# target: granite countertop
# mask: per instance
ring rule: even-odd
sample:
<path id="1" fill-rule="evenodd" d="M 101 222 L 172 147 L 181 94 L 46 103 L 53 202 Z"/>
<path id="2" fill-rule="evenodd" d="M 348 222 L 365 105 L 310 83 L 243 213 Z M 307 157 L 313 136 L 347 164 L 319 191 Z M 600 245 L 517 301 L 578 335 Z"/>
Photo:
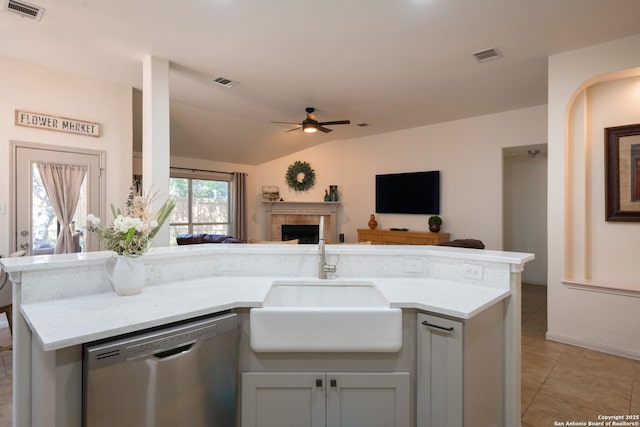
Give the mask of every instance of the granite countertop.
<path id="1" fill-rule="evenodd" d="M 146 287 L 140 295 L 121 297 L 113 292 L 23 304 L 21 311 L 31 330 L 46 352 L 160 325 L 235 308 L 260 307 L 273 281 L 293 279 L 289 277 L 222 277 L 218 276 L 184 281 Z M 356 278 L 373 282 L 388 299 L 392 307 L 417 309 L 462 319 L 468 319 L 510 295 L 510 290 L 425 278 Z M 302 277 L 299 280 L 317 280 L 316 278 Z"/>

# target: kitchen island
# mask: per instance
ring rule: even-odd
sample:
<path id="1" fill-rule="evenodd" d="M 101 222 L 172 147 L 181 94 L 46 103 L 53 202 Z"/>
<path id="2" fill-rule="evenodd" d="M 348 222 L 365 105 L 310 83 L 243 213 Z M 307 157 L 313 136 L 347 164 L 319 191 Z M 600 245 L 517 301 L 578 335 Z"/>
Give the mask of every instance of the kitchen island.
<path id="1" fill-rule="evenodd" d="M 121 297 L 114 293 L 104 271 L 104 261 L 112 255 L 107 252 L 44 256 L 2 260 L 14 283 L 14 425 L 33 425 L 79 426 L 81 418 L 82 344 L 89 342 L 226 310 L 234 310 L 240 314 L 243 332 L 249 328 L 246 315 L 251 308 L 260 307 L 273 282 L 288 279 L 317 280 L 318 258 L 317 246 L 311 245 L 197 245 L 177 248 L 155 248 L 144 257 L 147 282 L 141 295 Z M 502 405 L 504 425 L 518 425 L 520 415 L 520 275 L 525 263 L 534 258 L 528 254 L 441 247 L 332 245 L 327 247 L 327 262 L 337 265 L 337 272 L 329 275 L 329 280 L 357 279 L 373 282 L 394 307 L 402 309 L 408 319 L 422 313 L 465 322 L 489 311 L 497 312 L 501 330 L 504 388 Z M 241 369 L 251 369 L 259 358 L 247 349 Z M 415 348 L 415 337 L 410 334 L 404 338 L 406 348 Z"/>

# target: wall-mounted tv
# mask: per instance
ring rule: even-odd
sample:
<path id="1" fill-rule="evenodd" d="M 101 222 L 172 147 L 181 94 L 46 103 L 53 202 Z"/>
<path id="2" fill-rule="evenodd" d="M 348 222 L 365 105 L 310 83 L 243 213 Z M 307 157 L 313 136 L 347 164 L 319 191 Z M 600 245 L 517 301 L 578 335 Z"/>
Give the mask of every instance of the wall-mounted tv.
<path id="1" fill-rule="evenodd" d="M 376 175 L 376 213 L 417 214 L 440 214 L 440 171 L 426 171 L 422 172 L 401 173 Z"/>

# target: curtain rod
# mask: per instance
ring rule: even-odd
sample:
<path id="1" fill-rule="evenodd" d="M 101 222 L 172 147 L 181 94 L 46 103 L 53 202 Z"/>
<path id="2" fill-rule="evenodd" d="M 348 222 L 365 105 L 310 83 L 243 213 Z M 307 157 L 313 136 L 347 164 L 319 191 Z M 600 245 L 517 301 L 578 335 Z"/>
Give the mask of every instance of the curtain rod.
<path id="1" fill-rule="evenodd" d="M 232 176 L 234 172 L 219 171 L 211 170 L 207 170 L 195 168 L 191 168 L 177 167 L 170 166 L 170 169 L 182 170 L 196 172 L 220 173 L 228 174 Z"/>

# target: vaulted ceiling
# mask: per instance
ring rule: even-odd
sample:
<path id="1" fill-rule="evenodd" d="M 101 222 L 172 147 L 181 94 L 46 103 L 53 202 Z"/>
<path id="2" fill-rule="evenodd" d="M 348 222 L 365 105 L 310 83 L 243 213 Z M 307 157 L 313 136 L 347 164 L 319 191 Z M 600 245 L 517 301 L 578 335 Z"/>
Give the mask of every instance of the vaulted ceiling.
<path id="1" fill-rule="evenodd" d="M 41 21 L 23 18 L 5 9 L 8 0 L 4 0 L 0 20 L 0 54 L 138 88 L 142 87 L 142 59 L 149 54 L 170 60 L 171 152 L 175 155 L 255 165 L 329 140 L 353 138 L 547 103 L 547 59 L 550 55 L 640 33 L 640 0 L 323 0 L 178 0 L 28 0 L 44 10 Z M 319 121 L 350 119 L 351 125 L 335 125 L 330 133 L 305 134 L 301 131 L 286 132 L 296 125 L 270 123 L 276 121 L 300 123 L 305 117 L 305 107 L 315 107 Z M 471 54 L 495 47 L 503 57 L 481 63 Z M 218 76 L 239 82 L 231 88 L 211 82 Z"/>

